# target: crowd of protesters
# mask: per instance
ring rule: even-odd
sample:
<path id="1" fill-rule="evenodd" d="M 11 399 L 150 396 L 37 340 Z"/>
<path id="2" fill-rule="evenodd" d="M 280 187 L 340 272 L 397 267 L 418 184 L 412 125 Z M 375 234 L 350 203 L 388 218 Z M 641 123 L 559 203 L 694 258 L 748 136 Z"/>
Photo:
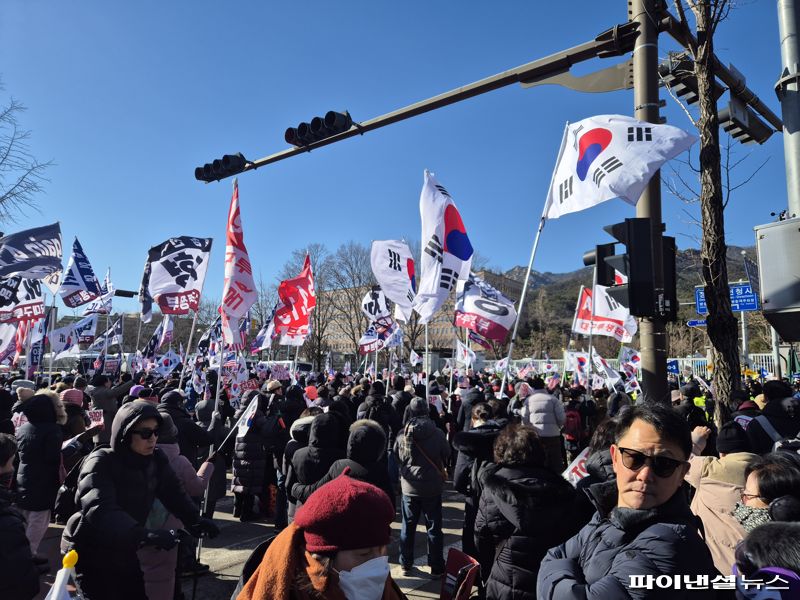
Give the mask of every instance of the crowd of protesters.
<path id="1" fill-rule="evenodd" d="M 590 390 L 555 376 L 512 379 L 505 390 L 494 374 L 472 372 L 456 377 L 305 375 L 295 382 L 270 379 L 269 372 L 253 372 L 248 390 L 235 400 L 209 370 L 204 394 L 182 381 L 141 373 L 119 377 L 62 375 L 52 381 L 9 377 L 0 380 L 0 599 L 35 598 L 49 563 L 39 547 L 51 521 L 64 525 L 60 551 L 77 550 L 77 582 L 85 599 L 182 599 L 180 576 L 209 571 L 195 556 L 196 539 L 220 533 L 214 519 L 218 500 L 233 492 L 233 517 L 244 521 L 272 520 L 274 534 L 250 560 L 235 595 L 239 600 L 336 598 L 376 600 L 406 597 L 390 574 L 387 546 L 399 541 L 399 577 L 445 577 L 443 496 L 452 487 L 464 501 L 460 549 L 479 564 L 474 594 L 487 599 L 534 599 L 687 597 L 800 598 L 800 394 L 785 381 L 749 382 L 727 402 L 717 402 L 693 380 L 681 386 L 673 380 L 672 406 L 639 401 L 618 388 Z M 415 533 L 420 520 L 426 525 L 426 556 L 415 557 Z M 392 541 L 391 524 L 398 519 L 399 537 Z"/>

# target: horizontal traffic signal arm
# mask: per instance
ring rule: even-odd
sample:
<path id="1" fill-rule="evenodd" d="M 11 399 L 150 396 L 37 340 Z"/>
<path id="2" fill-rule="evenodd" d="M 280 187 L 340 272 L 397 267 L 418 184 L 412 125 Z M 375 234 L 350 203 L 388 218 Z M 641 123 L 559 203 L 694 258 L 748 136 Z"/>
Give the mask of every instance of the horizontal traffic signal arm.
<path id="1" fill-rule="evenodd" d="M 361 123 L 354 123 L 347 131 L 304 145 L 296 146 L 246 164 L 240 172 L 252 170 L 358 135 L 395 123 L 516 83 L 524 84 L 560 73 L 568 72 L 572 65 L 594 58 L 604 58 L 624 55 L 632 51 L 638 32 L 639 23 L 635 22 L 628 22 L 616 26 L 601 33 L 595 39 L 548 56 L 444 93 Z"/>

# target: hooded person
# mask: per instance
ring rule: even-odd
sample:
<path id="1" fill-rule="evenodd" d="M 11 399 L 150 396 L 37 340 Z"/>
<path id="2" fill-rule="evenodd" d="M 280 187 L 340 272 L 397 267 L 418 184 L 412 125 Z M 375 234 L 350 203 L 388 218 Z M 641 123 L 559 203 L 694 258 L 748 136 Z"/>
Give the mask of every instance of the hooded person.
<path id="1" fill-rule="evenodd" d="M 204 460 L 208 460 L 211 452 L 216 451 L 213 458 L 214 470 L 209 485 L 207 501 L 204 507 L 204 516 L 212 519 L 218 499 L 225 497 L 227 490 L 227 480 L 226 476 L 227 466 L 226 455 L 219 451 L 226 434 L 224 426 L 225 420 L 234 416 L 235 412 L 229 403 L 210 398 L 199 401 L 195 406 L 195 417 L 199 425 L 208 431 L 212 439 L 212 443 L 209 447 L 209 452 L 203 454 Z"/>
<path id="2" fill-rule="evenodd" d="M 772 450 L 777 441 L 794 438 L 800 433 L 800 400 L 794 397 L 792 388 L 784 381 L 769 381 L 764 384 L 764 395 L 767 401 L 761 413 L 750 421 L 746 430 L 754 453 L 759 454 L 766 454 Z"/>
<path id="3" fill-rule="evenodd" d="M 311 425 L 308 447 L 297 449 L 292 458 L 292 478 L 287 477 L 287 491 L 293 490 L 295 483 L 306 485 L 315 483 L 325 476 L 332 464 L 337 460 L 345 458 L 348 436 L 347 425 L 340 415 L 334 412 L 328 412 L 316 416 Z"/>
<path id="4" fill-rule="evenodd" d="M 394 505 L 394 491 L 388 476 L 386 457 L 386 438 L 383 430 L 377 422 L 366 419 L 362 419 L 352 424 L 349 429 L 349 435 L 347 449 L 347 458 L 338 460 L 332 464 L 326 475 L 313 484 L 303 485 L 298 483 L 293 486 L 292 495 L 301 502 L 305 502 L 311 494 L 343 473 L 345 469 L 349 469 L 348 475 L 353 478 L 370 483 L 383 490 L 387 495 Z"/>
<path id="5" fill-rule="evenodd" d="M 254 508 L 254 497 L 264 495 L 269 454 L 263 444 L 267 419 L 265 411 L 268 398 L 256 390 L 248 390 L 243 394 L 239 411 L 234 415 L 235 422 L 245 413 L 253 402 L 258 404 L 244 433 L 240 431 L 236 433 L 234 451 L 232 489 L 234 493 L 234 507 L 233 516 L 245 521 L 258 519 L 258 515 Z"/>
<path id="6" fill-rule="evenodd" d="M 185 398 L 179 390 L 169 390 L 161 398 L 158 410 L 164 414 L 169 415 L 178 431 L 177 439 L 181 454 L 187 457 L 193 466 L 197 468 L 199 448 L 210 446 L 214 440 L 212 434 L 193 420 L 184 406 Z"/>
<path id="7" fill-rule="evenodd" d="M 91 399 L 92 408 L 102 410 L 104 426 L 95 437 L 95 442 L 99 444 L 108 444 L 110 440 L 110 432 L 112 423 L 120 402 L 129 392 L 135 383 L 130 376 L 123 382 L 116 386 L 112 386 L 111 378 L 101 374 L 96 374 L 91 381 L 91 385 L 87 386 L 86 392 Z"/>
<path id="8" fill-rule="evenodd" d="M 78 479 L 76 497 L 77 512 L 70 517 L 62 537 L 61 549 L 64 554 L 74 548 L 80 556 L 77 567 L 78 580 L 87 600 L 140 600 L 147 597 L 136 551 L 143 546 L 152 546 L 165 550 L 173 548 L 178 542 L 174 532 L 164 529 L 151 529 L 146 526 L 157 499 L 171 513 L 181 520 L 192 534 L 215 536 L 219 531 L 211 520 L 201 518 L 197 507 L 188 495 L 170 465 L 166 454 L 156 447 L 163 419 L 158 410 L 148 402 L 134 401 L 123 405 L 116 414 L 110 430 L 111 447 L 96 448 L 83 462 Z"/>
<path id="9" fill-rule="evenodd" d="M 341 475 L 314 492 L 297 512 L 293 523 L 272 540 L 260 564 L 238 595 L 236 600 L 281 600 L 290 598 L 301 600 L 324 598 L 328 600 L 400 600 L 406 597 L 391 577 L 387 554 L 394 509 L 384 492 L 371 484 Z"/>
<path id="10" fill-rule="evenodd" d="M 185 456 L 181 455 L 177 441 L 178 431 L 170 416 L 162 413 L 162 422 L 156 447 L 166 454 L 170 466 L 180 481 L 187 494 L 193 498 L 201 498 L 214 472 L 214 464 L 205 461 L 197 472 Z M 136 551 L 141 566 L 148 600 L 172 600 L 175 594 L 176 570 L 178 559 L 178 546 L 166 551 L 152 546 L 145 546 Z M 184 528 L 184 523 L 178 518 L 170 513 L 159 500 L 155 500 L 153 508 L 147 518 L 146 527 L 150 529 L 158 529 L 175 530 Z"/>
<path id="11" fill-rule="evenodd" d="M 322 414 L 322 409 L 316 407 L 304 410 L 302 414 L 292 425 L 290 429 L 290 438 L 285 447 L 282 459 L 281 468 L 286 483 L 286 487 L 288 507 L 288 517 L 293 518 L 297 506 L 296 500 L 291 493 L 291 482 L 295 482 L 296 478 L 293 471 L 292 460 L 295 452 L 301 448 L 307 447 L 309 441 L 311 426 L 315 418 L 318 414 Z"/>
<path id="12" fill-rule="evenodd" d="M 16 506 L 21 509 L 26 520 L 26 533 L 31 545 L 31 551 L 36 558 L 40 543 L 49 525 L 51 509 L 54 504 L 62 476 L 61 451 L 63 436 L 61 427 L 66 421 L 66 413 L 59 397 L 55 392 L 42 390 L 24 403 L 22 410 L 28 421 L 20 426 L 16 433 L 18 447 L 19 465 L 16 476 L 17 492 Z"/>

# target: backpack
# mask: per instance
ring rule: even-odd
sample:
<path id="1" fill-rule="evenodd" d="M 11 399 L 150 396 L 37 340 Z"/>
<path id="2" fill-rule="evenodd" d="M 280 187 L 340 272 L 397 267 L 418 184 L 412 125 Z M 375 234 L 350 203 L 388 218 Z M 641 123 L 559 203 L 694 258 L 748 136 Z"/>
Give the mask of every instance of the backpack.
<path id="1" fill-rule="evenodd" d="M 772 450 L 774 452 L 779 450 L 800 453 L 800 438 L 784 438 L 774 427 L 770 422 L 767 417 L 763 415 L 759 415 L 753 419 L 759 423 L 766 434 L 771 438 L 774 443 Z"/>
<path id="2" fill-rule="evenodd" d="M 565 417 L 564 432 L 567 441 L 579 441 L 583 436 L 583 428 L 580 414 L 576 409 L 566 411 Z"/>
<path id="3" fill-rule="evenodd" d="M 276 400 L 274 393 L 269 399 L 269 403 L 266 410 L 265 421 L 262 431 L 264 438 L 263 445 L 265 449 L 270 450 L 280 449 L 284 448 L 289 438 L 289 430 L 286 425 L 280 406 L 280 401 Z"/>

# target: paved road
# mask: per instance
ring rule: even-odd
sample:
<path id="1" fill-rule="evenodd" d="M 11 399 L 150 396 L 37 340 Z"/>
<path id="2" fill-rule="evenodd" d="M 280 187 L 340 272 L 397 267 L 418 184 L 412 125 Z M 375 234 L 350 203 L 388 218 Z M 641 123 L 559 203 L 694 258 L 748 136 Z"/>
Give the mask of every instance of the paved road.
<path id="1" fill-rule="evenodd" d="M 195 600 L 229 600 L 245 561 L 252 551 L 260 542 L 274 534 L 271 522 L 241 523 L 232 517 L 233 499 L 230 495 L 218 502 L 215 519 L 222 532 L 215 540 L 205 540 L 201 560 L 212 568 L 210 573 L 198 579 Z M 410 600 L 439 598 L 440 581 L 431 581 L 426 561 L 426 539 L 424 523 L 419 525 L 415 541 L 415 570 L 411 577 L 402 577 L 398 563 L 400 518 L 399 512 L 392 526 L 394 534 L 389 553 L 393 576 Z M 445 557 L 449 547 L 460 548 L 460 538 L 464 505 L 461 496 L 452 490 L 447 490 L 443 498 L 443 518 Z M 51 524 L 40 551 L 51 559 L 51 570 L 53 575 L 60 565 L 58 543 L 63 527 Z M 42 590 L 37 600 L 44 598 L 54 578 L 52 574 L 43 578 Z M 183 588 L 188 600 L 192 599 L 193 583 L 191 579 L 183 579 Z"/>

